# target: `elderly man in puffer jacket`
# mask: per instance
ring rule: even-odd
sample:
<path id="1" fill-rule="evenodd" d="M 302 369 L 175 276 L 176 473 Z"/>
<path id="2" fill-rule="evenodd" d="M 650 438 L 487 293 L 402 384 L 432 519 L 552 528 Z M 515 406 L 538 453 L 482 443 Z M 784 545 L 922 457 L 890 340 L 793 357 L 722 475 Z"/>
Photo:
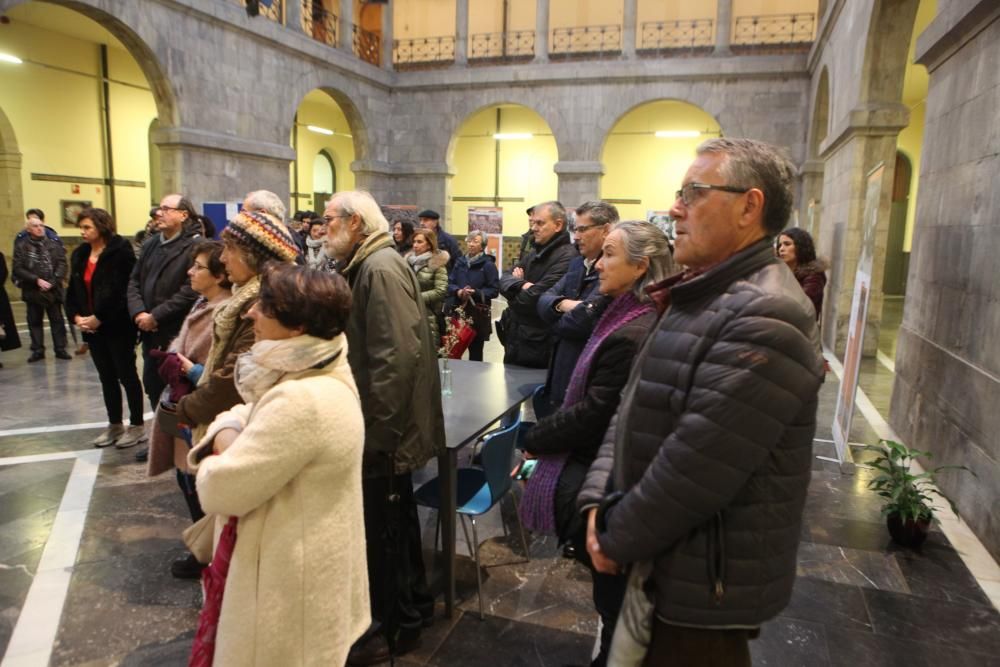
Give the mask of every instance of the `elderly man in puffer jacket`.
<path id="1" fill-rule="evenodd" d="M 794 582 L 801 520 L 811 470 L 811 447 L 816 425 L 817 396 L 824 372 L 812 306 L 788 268 L 773 256 L 770 239 L 784 227 L 791 209 L 793 167 L 773 148 L 757 141 L 722 138 L 701 144 L 670 212 L 677 222 L 676 260 L 688 270 L 649 289 L 664 314 L 637 357 L 620 406 L 577 502 L 588 520 L 588 549 L 599 571 L 614 572 L 627 563 L 652 563 L 652 573 L 645 590 L 652 590 L 655 614 L 645 665 L 750 665 L 748 640 L 788 603 Z"/>

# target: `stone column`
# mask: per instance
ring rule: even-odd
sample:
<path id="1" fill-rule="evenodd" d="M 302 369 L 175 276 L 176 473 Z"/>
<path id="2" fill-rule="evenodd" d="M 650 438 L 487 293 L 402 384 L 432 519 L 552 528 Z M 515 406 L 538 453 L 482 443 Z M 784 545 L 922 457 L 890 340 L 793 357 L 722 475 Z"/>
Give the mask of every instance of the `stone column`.
<path id="1" fill-rule="evenodd" d="M 382 68 L 392 70 L 394 66 L 393 59 L 394 44 L 393 29 L 393 3 L 382 4 L 381 25 L 381 64 Z"/>
<path id="2" fill-rule="evenodd" d="M 622 38 L 622 55 L 628 59 L 634 58 L 636 54 L 637 38 L 637 6 L 638 0 L 624 0 L 623 15 Z"/>
<path id="3" fill-rule="evenodd" d="M 21 176 L 22 162 L 22 154 L 15 149 L 6 149 L 3 144 L 4 137 L 0 137 L 0 238 L 4 239 L 4 243 L 10 242 L 18 232 L 23 229 L 24 212 Z M 20 290 L 14 287 L 12 282 L 8 280 L 4 286 L 12 300 L 21 300 Z M 7 261 L 12 262 L 12 255 L 7 255 Z"/>
<path id="4" fill-rule="evenodd" d="M 339 7 L 339 46 L 342 50 L 353 53 L 354 4 L 353 0 L 340 0 Z"/>
<path id="5" fill-rule="evenodd" d="M 285 24 L 287 28 L 299 33 L 303 33 L 302 20 L 302 0 L 285 0 Z"/>
<path id="6" fill-rule="evenodd" d="M 456 0 L 456 17 L 455 36 L 454 61 L 456 66 L 465 66 L 467 62 L 468 34 L 468 13 L 469 11 L 468 0 Z"/>
<path id="7" fill-rule="evenodd" d="M 554 170 L 558 177 L 558 200 L 568 207 L 577 207 L 586 201 L 598 199 L 600 187 L 600 178 L 604 172 L 603 164 L 599 161 L 559 161 L 554 166 Z"/>
<path id="8" fill-rule="evenodd" d="M 732 20 L 732 0 L 717 0 L 716 29 L 716 42 L 714 51 L 715 55 L 730 55 L 731 32 Z"/>
<path id="9" fill-rule="evenodd" d="M 537 0 L 536 9 L 536 21 L 534 51 L 535 53 L 534 62 L 539 63 L 543 63 L 548 62 L 549 17 L 549 0 Z"/>

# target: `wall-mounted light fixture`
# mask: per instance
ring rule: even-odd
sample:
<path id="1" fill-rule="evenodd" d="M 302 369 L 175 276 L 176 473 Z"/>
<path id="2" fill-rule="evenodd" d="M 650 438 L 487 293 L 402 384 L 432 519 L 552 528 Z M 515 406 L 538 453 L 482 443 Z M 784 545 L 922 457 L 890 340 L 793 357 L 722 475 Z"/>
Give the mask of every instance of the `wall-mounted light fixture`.
<path id="1" fill-rule="evenodd" d="M 528 140 L 533 138 L 532 133 L 495 133 L 492 137 L 496 140 Z"/>
<path id="2" fill-rule="evenodd" d="M 306 125 L 307 129 L 315 133 L 331 136 L 335 134 L 334 131 L 323 127 L 311 125 Z"/>
<path id="3" fill-rule="evenodd" d="M 0 62 L 4 62 L 12 64 L 23 64 L 22 59 L 10 54 L 0 53 Z"/>
<path id="4" fill-rule="evenodd" d="M 702 135 L 701 131 L 689 130 L 665 130 L 661 131 L 656 131 L 654 135 L 658 138 L 696 138 Z"/>

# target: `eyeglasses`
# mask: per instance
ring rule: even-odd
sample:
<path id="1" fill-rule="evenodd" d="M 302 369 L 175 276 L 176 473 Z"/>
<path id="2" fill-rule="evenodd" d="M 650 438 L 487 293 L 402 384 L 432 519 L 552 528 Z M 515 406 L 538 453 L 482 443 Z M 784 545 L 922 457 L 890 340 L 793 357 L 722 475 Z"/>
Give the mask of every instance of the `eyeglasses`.
<path id="1" fill-rule="evenodd" d="M 209 270 L 209 267 L 198 262 L 193 262 L 192 268 L 196 270 L 205 270 L 205 271 Z"/>
<path id="2" fill-rule="evenodd" d="M 180 208 L 162 205 L 158 208 L 158 209 L 160 213 L 162 213 L 168 211 L 180 211 L 185 210 Z"/>
<path id="3" fill-rule="evenodd" d="M 603 227 L 603 225 L 593 224 L 588 225 L 577 225 L 574 229 L 574 233 L 581 233 L 596 228 Z"/>
<path id="4" fill-rule="evenodd" d="M 681 200 L 685 206 L 691 206 L 697 199 L 695 192 L 714 190 L 732 193 L 743 194 L 749 191 L 749 188 L 740 188 L 735 186 L 725 185 L 716 185 L 693 182 L 684 185 L 675 193 L 675 197 Z"/>
<path id="5" fill-rule="evenodd" d="M 325 224 L 329 224 L 335 219 L 340 219 L 353 217 L 351 215 L 343 214 L 339 214 L 331 216 L 324 215 L 323 218 Z"/>

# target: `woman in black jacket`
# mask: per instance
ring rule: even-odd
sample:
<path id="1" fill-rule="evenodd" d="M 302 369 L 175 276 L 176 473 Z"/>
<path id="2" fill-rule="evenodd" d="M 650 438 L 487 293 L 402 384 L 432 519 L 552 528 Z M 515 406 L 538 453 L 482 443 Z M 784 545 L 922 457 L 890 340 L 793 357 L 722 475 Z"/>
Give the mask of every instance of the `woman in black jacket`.
<path id="1" fill-rule="evenodd" d="M 627 381 L 632 361 L 656 319 L 656 309 L 643 288 L 667 278 L 674 268 L 667 238 L 657 227 L 648 222 L 628 221 L 618 223 L 605 239 L 602 256 L 597 265 L 600 293 L 612 298 L 596 325 L 581 354 L 571 377 L 561 409 L 542 419 L 526 434 L 525 447 L 529 457 L 539 457 L 534 474 L 529 481 L 520 508 L 525 525 L 538 532 L 555 533 L 561 542 L 571 543 L 578 558 L 590 567 L 594 586 L 593 598 L 603 624 L 600 653 L 591 665 L 604 666 L 627 582 L 625 576 L 600 574 L 591 567 L 585 546 L 586 525 L 576 510 L 576 496 L 599 449 L 604 434 L 618 406 L 621 392 Z"/>
<path id="2" fill-rule="evenodd" d="M 491 313 L 492 300 L 499 296 L 499 277 L 495 257 L 485 252 L 486 236 L 482 231 L 471 231 L 466 238 L 467 256 L 458 258 L 450 275 L 448 287 L 448 300 L 446 304 L 446 314 L 453 308 L 461 308 L 471 320 L 477 333 L 475 340 L 469 345 L 469 359 L 473 361 L 482 361 L 485 342 L 490 338 L 493 324 Z"/>
<path id="3" fill-rule="evenodd" d="M 3 332 L 0 336 L 0 351 L 6 351 L 19 348 L 21 344 L 9 300 L 4 285 L 8 277 L 8 271 L 4 255 L 0 251 L 0 328 Z M 0 362 L 0 368 L 4 367 Z"/>
<path id="4" fill-rule="evenodd" d="M 135 357 L 137 331 L 129 315 L 127 303 L 127 290 L 130 276 L 136 260 L 130 243 L 117 234 L 114 220 L 107 211 L 97 208 L 86 208 L 78 215 L 78 225 L 84 242 L 73 251 L 70 264 L 70 281 L 67 293 L 67 312 L 83 334 L 98 372 L 109 422 L 108 428 L 90 443 L 97 447 L 106 447 L 125 437 L 134 437 L 143 430 L 143 402 L 142 387 L 136 370 Z M 122 421 L 122 387 L 124 387 L 130 414 L 130 425 L 127 430 Z"/>

